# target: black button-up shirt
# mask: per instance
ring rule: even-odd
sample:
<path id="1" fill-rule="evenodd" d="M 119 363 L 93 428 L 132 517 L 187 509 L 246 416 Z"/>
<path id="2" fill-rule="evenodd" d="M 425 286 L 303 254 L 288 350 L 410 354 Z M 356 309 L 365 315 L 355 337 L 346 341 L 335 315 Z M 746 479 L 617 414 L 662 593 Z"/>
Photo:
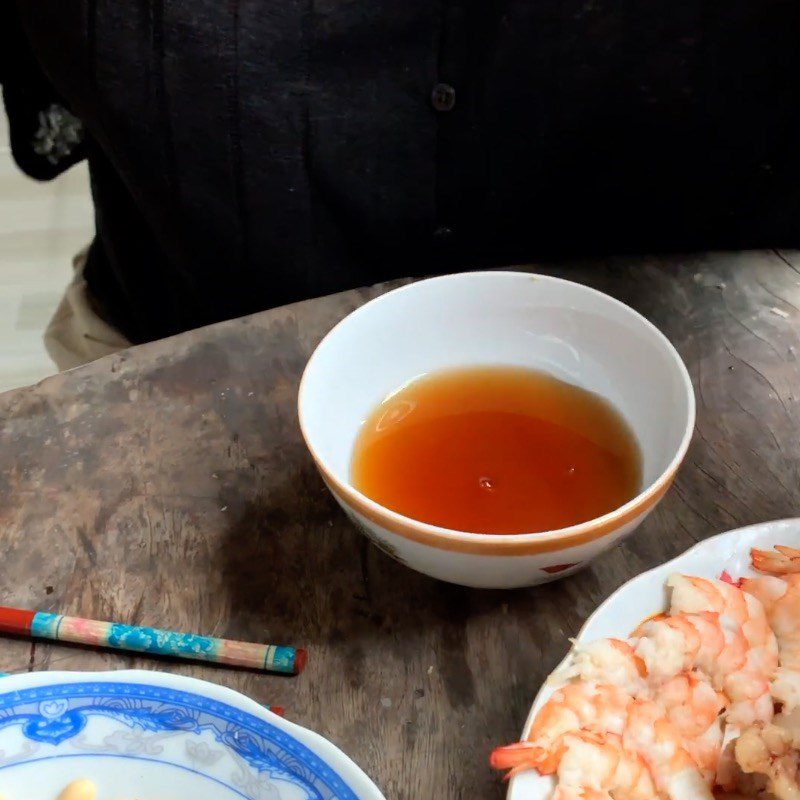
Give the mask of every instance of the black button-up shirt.
<path id="1" fill-rule="evenodd" d="M 112 320 L 135 341 L 378 279 L 558 256 L 646 250 L 800 245 L 800 4 L 774 0 L 662 0 L 638 3 L 607 0 L 294 0 L 139 2 L 24 0 L 18 7 L 24 28 L 49 80 L 85 127 L 97 214 L 97 237 L 87 269 L 88 283 Z"/>

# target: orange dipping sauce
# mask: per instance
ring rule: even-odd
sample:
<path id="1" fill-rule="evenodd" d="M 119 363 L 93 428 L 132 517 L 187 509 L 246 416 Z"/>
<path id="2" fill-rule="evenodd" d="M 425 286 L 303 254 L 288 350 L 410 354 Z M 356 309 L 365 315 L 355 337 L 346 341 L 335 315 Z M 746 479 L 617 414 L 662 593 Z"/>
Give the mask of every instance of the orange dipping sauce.
<path id="1" fill-rule="evenodd" d="M 355 445 L 350 477 L 356 489 L 383 506 L 411 518 L 453 530 L 497 534 L 516 534 L 555 530 L 600 517 L 636 497 L 641 487 L 641 456 L 635 436 L 621 414 L 604 398 L 539 371 L 513 367 L 481 367 L 439 372 L 415 380 L 383 401 L 363 424 Z"/>

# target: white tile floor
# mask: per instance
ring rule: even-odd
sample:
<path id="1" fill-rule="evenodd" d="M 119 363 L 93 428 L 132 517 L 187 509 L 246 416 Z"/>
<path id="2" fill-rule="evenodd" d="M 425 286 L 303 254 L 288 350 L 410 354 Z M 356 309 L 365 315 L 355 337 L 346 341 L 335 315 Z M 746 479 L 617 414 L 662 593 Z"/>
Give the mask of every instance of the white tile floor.
<path id="1" fill-rule="evenodd" d="M 93 212 L 85 163 L 77 165 L 54 181 L 39 183 L 27 178 L 14 164 L 9 149 L 6 117 L 0 107 L 0 391 L 32 383 L 56 371 L 43 346 L 42 335 L 70 277 L 72 256 L 91 240 L 93 233 Z"/>

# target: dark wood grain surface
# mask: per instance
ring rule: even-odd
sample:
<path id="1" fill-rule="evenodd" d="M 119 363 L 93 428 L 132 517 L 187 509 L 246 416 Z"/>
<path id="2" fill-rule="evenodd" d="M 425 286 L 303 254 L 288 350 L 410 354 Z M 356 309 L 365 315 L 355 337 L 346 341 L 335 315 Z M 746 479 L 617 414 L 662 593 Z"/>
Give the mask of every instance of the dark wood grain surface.
<path id="1" fill-rule="evenodd" d="M 317 300 L 210 327 L 125 352 L 0 397 L 0 603 L 308 647 L 309 667 L 299 678 L 285 678 L 23 641 L 0 640 L 0 669 L 8 671 L 145 667 L 196 675 L 288 708 L 288 718 L 322 732 L 352 756 L 392 800 L 501 798 L 505 789 L 486 766 L 489 748 L 517 737 L 535 691 L 591 610 L 623 581 L 717 532 L 749 523 L 794 515 L 800 508 L 800 253 L 767 252 L 633 259 L 541 269 L 590 284 L 632 305 L 659 326 L 676 345 L 689 367 L 698 397 L 698 426 L 693 444 L 671 492 L 635 535 L 576 576 L 542 587 L 511 592 L 470 590 L 436 582 L 394 563 L 353 530 L 323 487 L 302 444 L 295 413 L 296 389 L 305 361 L 319 339 L 340 318 L 385 286 Z"/>

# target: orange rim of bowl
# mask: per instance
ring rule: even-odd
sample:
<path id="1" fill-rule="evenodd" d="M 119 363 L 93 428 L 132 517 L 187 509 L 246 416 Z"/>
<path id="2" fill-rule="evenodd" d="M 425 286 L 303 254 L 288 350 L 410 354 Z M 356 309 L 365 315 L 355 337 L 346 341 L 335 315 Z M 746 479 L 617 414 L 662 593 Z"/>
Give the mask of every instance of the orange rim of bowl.
<path id="1" fill-rule="evenodd" d="M 612 297 L 585 285 L 550 276 L 508 271 L 458 273 L 415 282 L 378 296 L 348 314 L 323 337 L 307 362 L 298 392 L 298 415 L 302 435 L 317 467 L 329 489 L 340 502 L 374 524 L 405 539 L 446 551 L 468 554 L 500 556 L 529 555 L 556 552 L 586 544 L 609 535 L 651 510 L 669 489 L 688 449 L 694 430 L 696 415 L 696 401 L 688 370 L 674 346 L 658 328 L 635 310 Z M 366 306 L 379 302 L 392 294 L 409 290 L 427 282 L 444 280 L 462 275 L 482 275 L 501 277 L 515 276 L 536 277 L 542 280 L 568 284 L 597 295 L 632 314 L 663 343 L 672 356 L 683 379 L 689 401 L 684 435 L 670 463 L 655 481 L 624 505 L 600 517 L 562 529 L 535 533 L 509 534 L 485 534 L 451 530 L 413 519 L 391 510 L 370 499 L 333 474 L 318 455 L 307 433 L 300 403 L 307 374 L 317 353 L 325 342 L 340 326 Z"/>

